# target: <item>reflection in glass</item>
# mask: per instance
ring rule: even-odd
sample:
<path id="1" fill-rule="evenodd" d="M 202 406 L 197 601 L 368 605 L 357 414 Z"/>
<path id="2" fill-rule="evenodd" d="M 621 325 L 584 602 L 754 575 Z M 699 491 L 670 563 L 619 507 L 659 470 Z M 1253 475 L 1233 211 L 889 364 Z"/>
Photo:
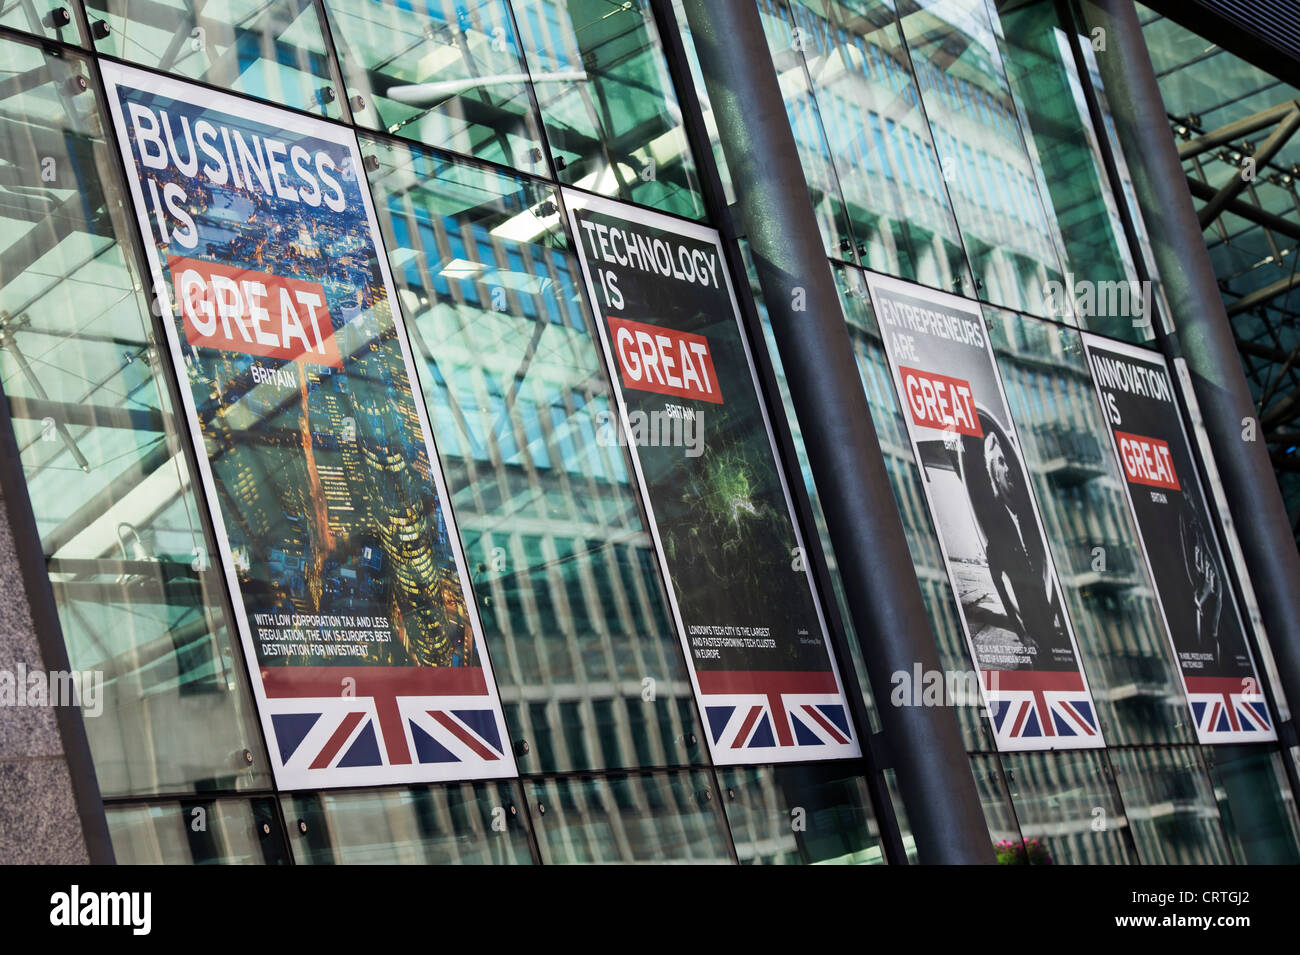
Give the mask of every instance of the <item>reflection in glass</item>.
<path id="1" fill-rule="evenodd" d="M 892 4 L 886 0 L 842 2 L 835 0 L 785 0 L 800 30 L 802 56 L 826 138 L 827 162 L 834 163 L 847 217 L 864 267 L 931 286 L 970 294 L 970 281 L 945 182 L 948 173 L 939 163 Z M 804 173 L 813 178 L 807 160 Z"/>
<path id="2" fill-rule="evenodd" d="M 682 0 L 672 0 L 673 14 L 686 56 L 689 73 L 696 97 L 699 103 L 702 117 L 709 140 L 710 149 L 721 183 L 726 203 L 730 206 L 736 202 L 735 187 L 723 151 L 716 120 L 705 86 L 700 61 L 700 55 L 692 36 Z"/>
<path id="3" fill-rule="evenodd" d="M 316 6 L 307 0 L 86 0 L 88 18 L 107 22 L 108 34 L 95 41 L 97 51 L 179 76 L 201 80 L 218 87 L 305 111 L 336 118 L 342 115 L 334 72 L 328 58 Z"/>
<path id="4" fill-rule="evenodd" d="M 1288 783 L 1282 763 L 1283 755 L 1272 747 L 1239 744 L 1203 748 L 1201 752 L 1206 760 L 1236 861 L 1246 864 L 1300 864 L 1300 823 L 1294 794 Z"/>
<path id="5" fill-rule="evenodd" d="M 853 261 L 855 253 L 854 239 L 845 212 L 844 202 L 833 156 L 819 111 L 820 104 L 814 95 L 807 56 L 813 55 L 812 45 L 816 36 L 807 27 L 807 12 L 802 6 L 762 0 L 759 7 L 768 47 L 777 76 L 815 214 L 828 255 Z M 710 57 L 706 48 L 701 55 Z"/>
<path id="6" fill-rule="evenodd" d="M 1080 322 L 1093 331 L 1139 342 L 1152 336 L 1151 298 L 1139 293 L 1118 298 L 1111 293 L 1085 296 L 1086 282 L 1094 289 L 1109 288 L 1098 283 L 1137 282 L 1138 278 L 1107 177 L 1072 52 L 1070 36 L 1060 25 L 1056 6 L 1050 3 L 1013 4 L 1003 1 L 1001 20 L 1006 35 L 1002 47 L 1010 85 L 1023 111 L 1046 186 L 1045 198 L 1049 200 L 1063 240 L 1067 275 L 1073 275 L 1072 287 L 1062 290 L 1060 319 L 1072 310 Z M 1072 299 L 1073 308 L 1067 308 L 1066 298 Z M 1138 286 L 1123 285 L 1126 292 Z"/>
<path id="7" fill-rule="evenodd" d="M 846 775 L 844 764 L 812 764 L 804 765 L 745 768 L 719 768 L 718 775 L 729 828 L 740 864 L 884 864 L 884 859 L 865 779 L 860 775 Z"/>
<path id="8" fill-rule="evenodd" d="M 358 124 L 536 174 L 546 173 L 540 139 L 541 135 L 526 87 L 526 74 L 507 0 L 480 0 L 470 3 L 435 0 L 422 4 L 422 16 L 412 16 L 411 5 L 402 0 L 325 0 L 330 24 L 354 118 Z"/>
<path id="9" fill-rule="evenodd" d="M 625 449 L 619 443 L 608 390 L 560 216 L 557 190 L 425 153 L 418 148 L 366 142 L 363 151 L 378 158 L 372 186 L 432 425 L 464 543 L 508 721 L 524 773 L 684 764 L 705 759 L 690 685 L 632 483 Z"/>
<path id="10" fill-rule="evenodd" d="M 991 841 L 994 845 L 1001 843 L 1022 844 L 1022 834 L 1007 786 L 1006 775 L 997 755 L 971 755 L 970 760 L 972 772 L 980 798 Z"/>
<path id="11" fill-rule="evenodd" d="M 1005 767 L 1011 799 L 1025 840 L 1036 839 L 1045 847 L 1053 864 L 1135 864 L 1139 862 L 1127 836 L 1128 819 L 1111 779 L 1104 751 L 1093 750 L 1004 754 L 1001 758 Z"/>
<path id="12" fill-rule="evenodd" d="M 705 215 L 696 170 L 685 135 L 681 113 L 667 71 L 658 34 L 648 5 L 600 0 L 512 0 L 516 21 L 560 182 L 698 220 Z"/>
<path id="13" fill-rule="evenodd" d="M 697 770 L 638 775 L 618 775 L 606 778 L 561 778 L 525 782 L 542 859 L 545 864 L 612 864 L 683 862 L 725 864 L 733 861 L 724 818 L 710 773 Z"/>
<path id="14" fill-rule="evenodd" d="M 898 825 L 908 864 L 917 864 L 919 856 L 901 792 L 896 770 L 892 768 L 885 768 L 882 772 L 892 808 Z"/>
<path id="15" fill-rule="evenodd" d="M 103 115 L 88 82 L 87 64 L 74 56 L 51 57 L 23 44 L 0 40 L 0 59 L 30 76 L 30 86 L 8 99 L 0 127 L 0 243 L 0 370 L 71 665 L 100 675 L 102 715 L 87 717 L 86 727 L 100 789 L 106 796 L 267 787 L 269 775 L 240 657 L 234 650 L 220 570 L 212 559 L 185 458 L 178 448 L 184 425 L 174 416 L 163 376 L 165 356 L 157 342 L 133 251 L 133 231 L 111 153 L 103 138 Z"/>
<path id="16" fill-rule="evenodd" d="M 917 0 L 901 18 L 926 113 L 931 124 L 940 163 L 982 299 L 1035 314 L 1050 314 L 1047 283 L 1062 279 L 1059 252 L 1062 244 L 1057 223 L 1045 214 L 1040 189 L 1041 165 L 1030 143 L 1023 140 L 1017 106 L 1008 89 L 998 45 L 1001 23 L 990 19 L 983 0 Z"/>
<path id="17" fill-rule="evenodd" d="M 1228 864 L 1232 862 L 1211 781 L 1192 747 L 1134 749 L 1122 748 L 1109 751 L 1118 786 L 1141 860 L 1145 864 Z"/>
<path id="18" fill-rule="evenodd" d="M 1101 79 L 1095 52 L 1092 48 L 1090 36 L 1078 35 L 1074 42 L 1086 66 L 1088 82 L 1095 95 L 1100 121 L 1095 132 L 1106 140 L 1118 180 L 1117 192 L 1126 207 L 1141 259 L 1145 264 L 1152 286 L 1152 298 L 1155 302 L 1157 315 L 1152 316 L 1149 323 L 1084 320 L 1085 325 L 1119 338 L 1140 343 L 1150 343 L 1155 336 L 1155 329 L 1162 320 L 1167 329 L 1171 322 L 1171 314 L 1156 267 L 1152 240 L 1139 207 L 1131 172 L 1120 144 L 1114 115 Z M 1158 48 L 1151 47 L 1153 61 L 1159 62 Z M 1190 161 L 1193 166 L 1200 160 L 1195 158 Z M 1292 202 L 1288 194 L 1288 211 Z M 1175 76 L 1183 71 L 1174 70 Z"/>
<path id="19" fill-rule="evenodd" d="M 136 805 L 111 805 L 106 808 L 107 821 L 117 863 L 124 865 L 174 865 L 197 864 L 242 865 L 287 865 L 290 858 L 271 797 L 248 798 L 200 799 Z"/>
<path id="20" fill-rule="evenodd" d="M 502 781 L 343 792 L 299 793 L 280 797 L 295 861 L 299 864 L 532 864 L 523 802 L 516 783 Z"/>

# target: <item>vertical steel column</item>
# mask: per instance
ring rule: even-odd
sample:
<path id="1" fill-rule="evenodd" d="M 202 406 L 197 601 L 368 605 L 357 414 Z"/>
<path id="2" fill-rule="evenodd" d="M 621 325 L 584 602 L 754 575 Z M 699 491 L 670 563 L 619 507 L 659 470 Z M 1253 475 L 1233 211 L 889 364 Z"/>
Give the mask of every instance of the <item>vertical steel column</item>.
<path id="1" fill-rule="evenodd" d="M 789 478 L 791 499 L 805 543 L 819 539 L 819 531 L 805 485 L 791 429 L 780 398 L 781 391 L 766 344 L 762 322 L 753 295 L 749 295 L 746 265 L 709 134 L 678 19 L 671 0 L 650 0 L 689 143 L 695 158 L 701 191 L 711 223 L 719 230 L 727 266 L 737 285 L 737 303 L 753 356 L 760 390 L 764 393 L 780 462 Z M 886 759 L 863 698 L 857 692 L 849 691 L 846 699 L 864 751 L 861 774 L 868 788 L 884 855 L 891 864 L 907 865 L 908 855 L 899 820 L 882 767 Z M 807 548 L 805 557 L 824 609 L 831 641 L 845 686 L 855 686 L 859 680 L 856 661 L 847 641 L 856 637 L 846 632 L 826 557 L 818 545 Z"/>
<path id="2" fill-rule="evenodd" d="M 845 587 L 876 700 L 890 699 L 892 673 L 909 671 L 916 664 L 936 673 L 941 665 L 873 424 L 773 65 L 754 0 L 685 0 L 684 4 L 729 168 L 738 188 L 738 218 L 748 238 Z M 880 706 L 886 746 L 898 778 L 921 863 L 992 863 L 994 854 L 955 714 L 945 707 Z"/>
<path id="3" fill-rule="evenodd" d="M 1292 707 L 1300 705 L 1300 559 L 1287 516 L 1200 225 L 1193 204 L 1133 0 L 1084 0 L 1080 7 L 1089 30 L 1104 29 L 1107 48 L 1095 57 L 1105 88 L 1172 315 L 1170 333 L 1187 365 L 1217 464 L 1285 692 Z M 1176 357 L 1169 338 L 1160 341 L 1170 360 Z M 1253 441 L 1245 438 L 1247 427 L 1254 427 Z"/>

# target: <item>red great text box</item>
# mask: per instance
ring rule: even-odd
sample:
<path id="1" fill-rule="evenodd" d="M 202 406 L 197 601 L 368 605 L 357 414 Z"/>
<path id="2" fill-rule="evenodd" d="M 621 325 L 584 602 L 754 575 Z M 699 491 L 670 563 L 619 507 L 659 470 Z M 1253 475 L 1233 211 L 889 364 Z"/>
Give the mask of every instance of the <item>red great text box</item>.
<path id="1" fill-rule="evenodd" d="M 723 400 L 712 362 L 708 341 L 704 336 L 676 331 L 668 328 L 607 316 L 624 387 L 720 404 Z"/>
<path id="2" fill-rule="evenodd" d="M 320 284 L 193 259 L 169 256 L 168 263 L 187 342 L 196 346 L 215 348 L 254 356 L 341 367 L 341 361 L 324 290 Z"/>
<path id="3" fill-rule="evenodd" d="M 1121 459 L 1127 479 L 1132 483 L 1173 490 L 1181 490 L 1168 444 L 1160 439 L 1116 431 L 1115 436 L 1119 446 Z"/>
<path id="4" fill-rule="evenodd" d="M 903 386 L 904 400 L 915 424 L 939 430 L 952 430 L 960 434 L 978 437 L 983 436 L 974 401 L 972 389 L 968 381 L 900 365 L 899 370 Z"/>

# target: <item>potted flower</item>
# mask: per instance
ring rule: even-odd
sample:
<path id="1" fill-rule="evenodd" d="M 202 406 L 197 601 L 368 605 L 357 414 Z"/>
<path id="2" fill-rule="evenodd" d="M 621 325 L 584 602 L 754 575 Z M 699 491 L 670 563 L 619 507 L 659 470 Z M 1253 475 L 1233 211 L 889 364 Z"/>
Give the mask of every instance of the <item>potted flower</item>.
<path id="1" fill-rule="evenodd" d="M 1000 865 L 1049 865 L 1054 864 L 1047 847 L 1037 838 L 1021 840 L 1003 840 L 995 844 L 996 861 Z"/>

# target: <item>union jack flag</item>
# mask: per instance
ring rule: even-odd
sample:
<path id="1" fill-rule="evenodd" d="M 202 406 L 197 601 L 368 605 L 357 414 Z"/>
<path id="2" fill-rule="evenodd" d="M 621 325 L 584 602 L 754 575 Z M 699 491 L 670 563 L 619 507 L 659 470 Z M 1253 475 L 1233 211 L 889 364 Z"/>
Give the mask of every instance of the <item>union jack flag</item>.
<path id="1" fill-rule="evenodd" d="M 1253 678 L 1211 677 L 1184 676 L 1184 681 L 1200 743 L 1212 743 L 1259 741 L 1276 739 L 1276 733 L 1271 724 L 1266 701 Z"/>
<path id="2" fill-rule="evenodd" d="M 1101 748 L 1105 745 L 1090 695 L 1079 671 L 998 671 L 984 670 L 980 672 L 984 683 L 986 701 L 1000 750 L 1009 751 L 1042 749 L 1045 741 L 1059 740 L 1064 748 Z"/>
<path id="3" fill-rule="evenodd" d="M 700 697 L 715 763 L 728 764 L 850 757 L 860 755 L 851 727 L 849 715 L 833 672 L 749 671 L 697 671 Z"/>
<path id="4" fill-rule="evenodd" d="M 285 788 L 298 788 L 504 777 L 517 774 L 500 714 L 480 667 L 446 668 L 408 667 L 269 667 L 261 670 L 278 779 Z"/>

